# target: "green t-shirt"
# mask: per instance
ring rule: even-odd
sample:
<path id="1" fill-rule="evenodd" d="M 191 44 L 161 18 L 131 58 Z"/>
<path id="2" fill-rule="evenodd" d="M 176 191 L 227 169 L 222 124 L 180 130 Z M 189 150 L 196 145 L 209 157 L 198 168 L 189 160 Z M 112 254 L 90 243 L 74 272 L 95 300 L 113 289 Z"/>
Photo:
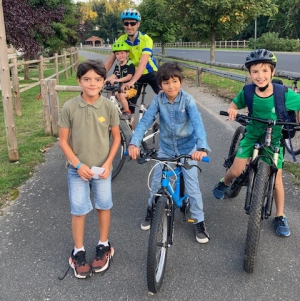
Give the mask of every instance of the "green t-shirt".
<path id="1" fill-rule="evenodd" d="M 259 97 L 255 92 L 253 100 L 252 116 L 258 118 L 269 120 L 276 120 L 277 116 L 275 110 L 274 100 L 274 96 L 272 95 L 268 97 Z M 267 126 L 264 124 L 251 120 L 249 124 L 246 127 L 246 133 L 245 138 L 252 141 L 256 140 L 257 141 L 260 136 L 263 135 Z M 300 94 L 296 93 L 289 88 L 285 95 L 285 104 L 287 110 L 300 110 Z M 275 146 L 279 145 L 280 140 L 282 136 L 282 126 L 274 126 L 272 133 L 272 142 Z M 242 109 L 246 107 L 246 102 L 244 96 L 244 90 L 241 90 L 237 96 L 233 99 L 233 103 L 239 108 L 237 109 Z"/>
<path id="2" fill-rule="evenodd" d="M 69 144 L 73 151 L 80 161 L 90 167 L 94 166 L 101 167 L 108 157 L 109 151 L 109 127 L 113 127 L 119 125 L 119 116 L 116 108 L 113 103 L 101 95 L 93 104 L 87 104 L 80 95 L 64 103 L 59 120 L 59 127 L 71 129 L 70 130 Z"/>

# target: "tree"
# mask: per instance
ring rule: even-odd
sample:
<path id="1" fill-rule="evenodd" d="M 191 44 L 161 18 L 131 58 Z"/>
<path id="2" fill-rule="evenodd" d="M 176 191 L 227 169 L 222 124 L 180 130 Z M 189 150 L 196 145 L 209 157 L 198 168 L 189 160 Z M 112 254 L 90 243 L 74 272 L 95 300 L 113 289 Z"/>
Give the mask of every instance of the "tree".
<path id="1" fill-rule="evenodd" d="M 59 22 L 63 17 L 64 10 L 63 6 L 59 6 L 55 9 L 49 9 L 42 6 L 37 9 L 33 6 L 29 0 L 3 0 L 3 7 L 5 23 L 7 42 L 8 44 L 12 44 L 16 49 L 21 49 L 24 53 L 26 57 L 34 57 L 37 53 L 43 49 L 43 44 L 49 37 L 54 35 L 55 32 L 51 26 L 52 22 Z"/>
<path id="2" fill-rule="evenodd" d="M 175 34 L 176 30 L 179 26 L 175 21 L 172 15 L 169 10 L 168 1 L 164 0 L 145 0 L 139 5 L 138 9 L 142 16 L 141 30 L 147 32 L 155 42 L 161 42 L 162 46 L 162 54 L 165 54 L 165 44 L 168 42 L 175 42 Z"/>
<path id="3" fill-rule="evenodd" d="M 180 20 L 185 32 L 186 32 L 195 39 L 203 40 L 205 41 L 210 40 L 211 44 L 210 58 L 211 62 L 215 60 L 215 43 L 216 39 L 225 39 L 233 35 L 238 33 L 243 29 L 254 19 L 258 16 L 263 15 L 271 16 L 277 12 L 277 7 L 272 0 L 237 0 L 233 1 L 229 0 L 169 0 L 170 10 L 174 11 L 176 15 L 173 16 L 173 18 Z"/>

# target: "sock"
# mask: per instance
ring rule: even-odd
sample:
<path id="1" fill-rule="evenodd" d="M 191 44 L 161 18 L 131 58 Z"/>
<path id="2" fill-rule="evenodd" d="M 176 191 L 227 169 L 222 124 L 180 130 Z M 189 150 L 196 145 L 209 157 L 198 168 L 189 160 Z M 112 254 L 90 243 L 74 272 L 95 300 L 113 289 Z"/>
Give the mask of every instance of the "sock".
<path id="1" fill-rule="evenodd" d="M 85 251 L 85 249 L 83 245 L 82 247 L 77 249 L 78 248 L 74 247 L 73 255 L 75 256 L 77 252 L 81 251 Z"/>
<path id="2" fill-rule="evenodd" d="M 103 242 L 99 240 L 98 245 L 101 245 L 108 246 L 108 240 L 107 240 L 104 242 Z"/>

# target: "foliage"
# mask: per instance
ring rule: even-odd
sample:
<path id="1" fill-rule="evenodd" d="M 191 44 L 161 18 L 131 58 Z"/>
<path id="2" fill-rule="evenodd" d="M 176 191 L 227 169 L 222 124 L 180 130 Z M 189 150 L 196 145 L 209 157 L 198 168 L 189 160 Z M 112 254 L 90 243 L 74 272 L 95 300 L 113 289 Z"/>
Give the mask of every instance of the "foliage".
<path id="1" fill-rule="evenodd" d="M 259 38 L 256 41 L 256 48 L 264 48 L 273 51 L 300 51 L 300 44 L 298 40 L 292 39 L 279 38 L 279 33 L 270 32 L 264 34 Z M 255 48 L 254 45 L 254 40 L 255 39 L 251 38 L 248 45 L 251 48 Z"/>
<path id="2" fill-rule="evenodd" d="M 47 39 L 55 34 L 54 30 L 51 26 L 52 22 L 59 22 L 62 20 L 64 13 L 64 7 L 61 5 L 57 5 L 55 9 L 42 6 L 38 7 L 38 10 L 35 6 L 35 1 L 31 2 L 27 0 L 3 0 L 3 9 L 6 31 L 7 44 L 11 44 L 17 49 L 21 49 L 27 57 L 35 56 L 40 51 L 43 49 L 43 44 Z"/>
<path id="3" fill-rule="evenodd" d="M 141 24 L 141 30 L 145 32 L 150 35 L 154 42 L 161 42 L 163 46 L 162 53 L 164 55 L 164 44 L 168 42 L 175 42 L 175 34 L 176 30 L 179 26 L 174 20 L 172 14 L 169 13 L 168 1 L 164 0 L 144 0 L 140 6 L 138 7 L 139 11 L 143 17 L 143 20 Z"/>

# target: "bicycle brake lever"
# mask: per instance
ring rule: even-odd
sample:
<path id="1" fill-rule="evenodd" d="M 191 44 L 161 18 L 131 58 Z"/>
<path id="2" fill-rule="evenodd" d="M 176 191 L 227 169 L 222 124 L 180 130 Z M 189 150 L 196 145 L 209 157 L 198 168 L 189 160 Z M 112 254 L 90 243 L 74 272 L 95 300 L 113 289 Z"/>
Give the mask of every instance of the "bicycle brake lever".
<path id="1" fill-rule="evenodd" d="M 189 164 L 187 159 L 185 159 L 183 166 L 182 164 L 183 168 L 185 168 L 187 170 L 192 169 L 190 168 L 197 167 L 198 168 L 200 172 L 202 172 L 201 168 L 197 165 L 189 165 Z"/>

